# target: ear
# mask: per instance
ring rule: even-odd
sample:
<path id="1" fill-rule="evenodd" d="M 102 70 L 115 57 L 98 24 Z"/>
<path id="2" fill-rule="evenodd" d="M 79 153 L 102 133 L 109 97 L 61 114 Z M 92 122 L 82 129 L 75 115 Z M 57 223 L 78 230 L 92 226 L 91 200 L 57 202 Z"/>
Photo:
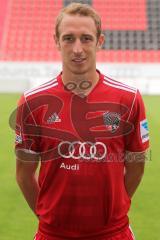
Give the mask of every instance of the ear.
<path id="1" fill-rule="evenodd" d="M 97 51 L 99 51 L 102 47 L 105 41 L 105 37 L 104 34 L 101 34 L 97 42 Z"/>
<path id="2" fill-rule="evenodd" d="M 60 51 L 61 49 L 60 45 L 59 40 L 55 34 L 54 33 L 54 37 L 53 35 L 55 43 L 58 50 Z"/>

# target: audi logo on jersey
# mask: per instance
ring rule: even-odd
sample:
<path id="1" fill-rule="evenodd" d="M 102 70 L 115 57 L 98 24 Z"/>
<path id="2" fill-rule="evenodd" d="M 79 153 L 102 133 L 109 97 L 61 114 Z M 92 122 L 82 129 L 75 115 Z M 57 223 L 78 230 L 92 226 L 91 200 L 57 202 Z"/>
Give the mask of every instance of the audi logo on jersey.
<path id="1" fill-rule="evenodd" d="M 105 144 L 101 142 L 97 142 L 93 143 L 89 141 L 84 142 L 78 141 L 71 142 L 67 141 L 62 141 L 58 146 L 58 152 L 61 157 L 64 158 L 80 159 L 89 160 L 93 159 L 98 160 L 102 160 L 106 158 L 107 152 L 107 148 Z"/>

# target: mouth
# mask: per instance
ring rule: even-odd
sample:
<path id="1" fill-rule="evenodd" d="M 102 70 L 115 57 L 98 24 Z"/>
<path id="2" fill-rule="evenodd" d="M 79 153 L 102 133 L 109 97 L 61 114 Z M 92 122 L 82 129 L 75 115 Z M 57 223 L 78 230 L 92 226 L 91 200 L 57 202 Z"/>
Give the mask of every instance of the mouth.
<path id="1" fill-rule="evenodd" d="M 71 62 L 73 62 L 77 64 L 81 64 L 85 62 L 86 60 L 86 58 L 75 58 L 71 60 L 73 61 Z"/>

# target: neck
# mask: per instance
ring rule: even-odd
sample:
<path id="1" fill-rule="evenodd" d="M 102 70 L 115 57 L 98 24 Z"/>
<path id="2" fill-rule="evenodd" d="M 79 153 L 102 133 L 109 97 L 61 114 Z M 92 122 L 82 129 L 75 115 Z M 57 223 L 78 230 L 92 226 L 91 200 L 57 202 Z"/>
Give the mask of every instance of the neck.
<path id="1" fill-rule="evenodd" d="M 80 94 L 87 95 L 89 94 L 97 83 L 99 79 L 99 75 L 95 68 L 95 71 L 79 74 L 75 74 L 71 72 L 68 72 L 68 73 L 64 70 L 63 69 L 62 75 L 62 79 L 63 83 L 66 87 L 69 90 L 73 92 L 78 95 Z"/>

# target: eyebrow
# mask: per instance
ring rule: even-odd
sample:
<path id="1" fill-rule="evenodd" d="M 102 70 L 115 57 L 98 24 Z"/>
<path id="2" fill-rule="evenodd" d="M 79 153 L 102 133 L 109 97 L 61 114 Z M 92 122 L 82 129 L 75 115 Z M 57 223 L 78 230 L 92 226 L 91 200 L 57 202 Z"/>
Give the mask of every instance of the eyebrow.
<path id="1" fill-rule="evenodd" d="M 69 37 L 73 36 L 72 37 L 75 35 L 71 33 L 68 34 L 66 34 L 62 35 L 62 38 Z M 93 38 L 93 35 L 89 34 L 83 34 L 80 36 L 84 36 Z"/>
<path id="2" fill-rule="evenodd" d="M 62 35 L 62 37 L 71 36 L 73 36 L 73 34 L 71 33 L 67 34 Z"/>

